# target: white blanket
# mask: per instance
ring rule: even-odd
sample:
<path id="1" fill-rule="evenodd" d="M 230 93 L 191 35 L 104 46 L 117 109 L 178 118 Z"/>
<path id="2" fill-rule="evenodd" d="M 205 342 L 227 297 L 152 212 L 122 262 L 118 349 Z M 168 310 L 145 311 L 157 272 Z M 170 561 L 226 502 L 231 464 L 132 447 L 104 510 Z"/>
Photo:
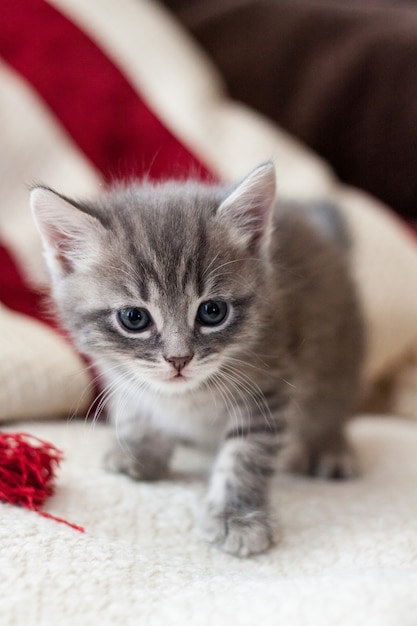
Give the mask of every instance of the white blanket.
<path id="1" fill-rule="evenodd" d="M 195 518 L 205 485 L 205 474 L 211 460 L 189 449 L 181 449 L 175 459 L 172 480 L 152 484 L 136 483 L 124 476 L 105 473 L 100 464 L 110 433 L 105 425 L 48 423 L 24 424 L 23 428 L 57 443 L 65 450 L 67 459 L 60 470 L 56 496 L 49 500 L 46 510 L 85 527 L 85 534 L 24 509 L 5 505 L 1 506 L 0 599 L 0 621 L 3 626 L 176 626 L 183 625 L 202 626 L 278 626 L 415 626 L 417 619 L 417 433 L 414 423 L 385 418 L 367 419 L 353 423 L 351 433 L 363 469 L 361 479 L 340 483 L 282 475 L 274 481 L 272 500 L 281 534 L 275 547 L 265 554 L 245 561 L 226 555 L 204 544 L 196 531 Z"/>

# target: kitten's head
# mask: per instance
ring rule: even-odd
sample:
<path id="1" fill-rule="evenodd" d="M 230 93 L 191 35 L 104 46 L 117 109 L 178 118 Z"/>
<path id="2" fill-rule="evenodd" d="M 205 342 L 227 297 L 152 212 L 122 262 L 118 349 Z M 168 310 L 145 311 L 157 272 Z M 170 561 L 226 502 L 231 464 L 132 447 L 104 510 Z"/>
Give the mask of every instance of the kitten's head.
<path id="1" fill-rule="evenodd" d="M 267 271 L 272 208 L 275 201 L 275 175 L 273 163 L 268 162 L 255 170 L 233 189 L 190 182 L 168 182 L 157 184 L 118 185 L 93 202 L 74 202 L 43 186 L 33 188 L 31 197 L 33 213 L 41 235 L 52 280 L 53 293 L 61 320 L 71 333 L 79 348 L 99 363 L 114 367 L 132 381 L 137 380 L 163 393 L 181 393 L 208 381 L 228 358 L 250 344 L 259 325 Z"/>

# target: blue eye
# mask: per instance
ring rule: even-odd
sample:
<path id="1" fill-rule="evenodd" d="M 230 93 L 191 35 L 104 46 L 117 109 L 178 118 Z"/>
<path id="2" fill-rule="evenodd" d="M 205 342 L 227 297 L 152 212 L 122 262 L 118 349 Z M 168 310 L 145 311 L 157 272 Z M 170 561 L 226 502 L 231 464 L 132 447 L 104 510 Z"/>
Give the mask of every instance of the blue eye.
<path id="1" fill-rule="evenodd" d="M 118 311 L 118 318 L 120 323 L 123 328 L 131 332 L 139 332 L 144 330 L 149 327 L 152 323 L 152 319 L 149 314 L 145 309 L 137 307 L 126 307 Z"/>
<path id="2" fill-rule="evenodd" d="M 207 326 L 213 326 L 218 325 L 223 322 L 226 317 L 228 311 L 228 307 L 226 303 L 222 301 L 217 301 L 211 300 L 202 303 L 198 308 L 197 317 L 197 321 L 201 324 Z"/>

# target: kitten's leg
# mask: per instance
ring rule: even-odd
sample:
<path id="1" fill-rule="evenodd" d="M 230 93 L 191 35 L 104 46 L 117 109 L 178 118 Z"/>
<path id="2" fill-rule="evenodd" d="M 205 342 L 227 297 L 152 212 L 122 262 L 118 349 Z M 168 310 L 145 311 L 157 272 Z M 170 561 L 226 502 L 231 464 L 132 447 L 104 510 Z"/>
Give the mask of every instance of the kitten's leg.
<path id="1" fill-rule="evenodd" d="M 104 458 L 105 468 L 110 471 L 124 473 L 136 480 L 158 480 L 167 476 L 169 469 L 169 463 L 172 455 L 174 444 L 173 440 L 163 433 L 153 428 L 151 424 L 137 420 L 132 420 L 129 424 L 117 429 L 117 438 L 111 449 Z"/>
<path id="2" fill-rule="evenodd" d="M 338 479 L 347 479 L 352 478 L 358 475 L 357 459 L 351 446 L 341 428 L 339 431 L 330 433 L 325 430 L 320 434 L 315 432 L 313 436 L 310 432 L 305 432 L 300 435 L 288 467 L 295 472 L 323 478 Z"/>
<path id="3" fill-rule="evenodd" d="M 214 466 L 208 493 L 206 499 L 202 526 L 207 540 L 229 553 L 242 557 L 261 552 L 268 548 L 273 539 L 268 503 L 268 491 L 271 478 L 273 476 L 276 456 L 279 448 L 279 435 L 267 430 L 263 423 L 261 432 L 259 432 L 260 427 L 255 422 L 243 431 L 230 431 L 221 448 Z"/>
<path id="4" fill-rule="evenodd" d="M 355 477 L 358 473 L 356 457 L 346 436 L 345 429 L 347 418 L 352 410 L 350 399 L 344 401 L 343 397 L 333 398 L 329 392 L 324 403 L 322 397 L 319 402 L 315 397 L 303 405 L 299 405 L 295 421 L 296 425 L 296 439 L 294 452 L 290 460 L 289 468 L 296 472 L 323 478 L 338 479 L 346 479 Z"/>

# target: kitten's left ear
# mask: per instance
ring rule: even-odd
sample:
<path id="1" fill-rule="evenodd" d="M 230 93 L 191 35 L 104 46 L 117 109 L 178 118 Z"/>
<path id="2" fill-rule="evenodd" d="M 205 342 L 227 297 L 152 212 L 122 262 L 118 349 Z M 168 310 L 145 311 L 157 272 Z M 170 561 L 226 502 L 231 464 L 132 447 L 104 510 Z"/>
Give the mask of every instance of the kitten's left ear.
<path id="1" fill-rule="evenodd" d="M 217 216 L 222 222 L 226 223 L 239 239 L 243 243 L 258 250 L 265 250 L 268 244 L 270 235 L 272 211 L 276 198 L 276 185 L 275 168 L 272 161 L 268 161 L 251 172 L 223 202 L 218 209 Z"/>

